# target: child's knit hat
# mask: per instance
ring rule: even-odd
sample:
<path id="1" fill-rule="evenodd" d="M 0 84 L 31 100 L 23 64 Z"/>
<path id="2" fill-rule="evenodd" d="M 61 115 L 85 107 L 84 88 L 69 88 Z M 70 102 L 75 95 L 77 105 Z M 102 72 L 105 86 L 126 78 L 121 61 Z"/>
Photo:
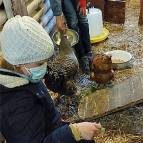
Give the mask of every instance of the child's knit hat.
<path id="1" fill-rule="evenodd" d="M 10 64 L 15 65 L 30 63 L 41 61 L 49 58 L 53 55 L 54 51 L 54 46 L 52 41 L 50 37 L 47 33 L 38 22 L 33 19 L 33 18 L 26 16 L 20 17 L 22 16 L 17 16 L 13 18 L 12 18 L 5 23 L 7 24 L 5 24 L 1 34 L 1 44 L 2 52 L 4 59 L 10 63 Z"/>

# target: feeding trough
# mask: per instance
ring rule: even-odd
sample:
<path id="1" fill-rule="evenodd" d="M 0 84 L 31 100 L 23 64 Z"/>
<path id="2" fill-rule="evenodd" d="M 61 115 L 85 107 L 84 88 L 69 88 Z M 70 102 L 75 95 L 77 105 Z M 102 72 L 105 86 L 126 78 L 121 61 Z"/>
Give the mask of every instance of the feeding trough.
<path id="1" fill-rule="evenodd" d="M 94 8 L 89 8 L 87 15 L 88 20 L 89 24 L 89 29 L 90 39 L 91 43 L 94 43 L 99 42 L 104 40 L 108 37 L 109 33 L 109 31 L 105 28 L 103 26 L 102 13 L 100 9 Z"/>
<path id="2" fill-rule="evenodd" d="M 121 50 L 115 50 L 111 51 L 105 53 L 108 55 L 111 55 L 112 65 L 113 65 L 113 69 L 124 69 L 130 67 L 132 62 L 133 57 L 132 56 L 129 52 Z"/>

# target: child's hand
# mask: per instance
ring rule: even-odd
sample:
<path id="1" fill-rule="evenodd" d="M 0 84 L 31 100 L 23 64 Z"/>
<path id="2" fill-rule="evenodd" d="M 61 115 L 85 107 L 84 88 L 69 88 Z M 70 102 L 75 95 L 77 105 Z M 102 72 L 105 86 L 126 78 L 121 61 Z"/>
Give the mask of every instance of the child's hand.
<path id="1" fill-rule="evenodd" d="M 81 138 L 81 139 L 88 140 L 93 140 L 95 136 L 97 136 L 99 133 L 101 129 L 101 124 L 100 123 L 98 124 L 94 122 L 95 123 L 87 122 L 83 122 L 81 123 L 73 124 L 77 129 L 79 131 Z"/>

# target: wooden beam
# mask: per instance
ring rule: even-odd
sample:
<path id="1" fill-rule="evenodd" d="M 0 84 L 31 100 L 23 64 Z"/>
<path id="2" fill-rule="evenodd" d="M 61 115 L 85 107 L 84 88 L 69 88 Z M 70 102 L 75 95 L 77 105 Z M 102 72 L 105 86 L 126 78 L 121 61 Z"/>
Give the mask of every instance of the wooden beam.
<path id="1" fill-rule="evenodd" d="M 143 25 L 143 0 L 140 0 L 140 12 L 139 21 L 139 25 Z"/>
<path id="2" fill-rule="evenodd" d="M 27 8 L 24 0 L 11 0 L 12 4 L 12 8 L 14 16 L 19 15 L 23 16 L 28 15 Z"/>

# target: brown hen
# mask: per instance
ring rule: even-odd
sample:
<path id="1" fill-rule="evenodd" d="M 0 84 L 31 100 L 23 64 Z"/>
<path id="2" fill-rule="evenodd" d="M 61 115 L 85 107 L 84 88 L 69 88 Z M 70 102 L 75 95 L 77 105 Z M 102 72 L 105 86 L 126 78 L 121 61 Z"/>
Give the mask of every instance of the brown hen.
<path id="1" fill-rule="evenodd" d="M 97 55 L 96 55 L 92 62 L 92 69 L 93 73 L 91 78 L 97 82 L 98 83 L 106 83 L 113 79 L 113 74 L 112 65 L 111 56 L 110 56 L 103 54 L 99 54 Z"/>

